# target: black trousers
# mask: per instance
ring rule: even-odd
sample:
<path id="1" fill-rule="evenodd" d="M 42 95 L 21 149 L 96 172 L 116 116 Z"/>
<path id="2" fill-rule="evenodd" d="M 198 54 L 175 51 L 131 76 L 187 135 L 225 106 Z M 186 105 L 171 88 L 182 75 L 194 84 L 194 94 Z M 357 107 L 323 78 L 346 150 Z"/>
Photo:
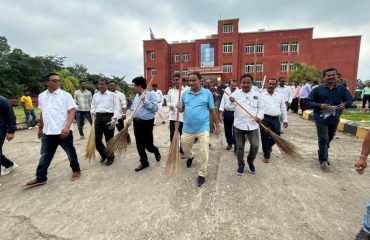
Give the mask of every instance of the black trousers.
<path id="1" fill-rule="evenodd" d="M 319 162 L 321 163 L 325 161 L 328 161 L 328 150 L 330 146 L 330 142 L 333 140 L 338 124 L 339 123 L 330 124 L 320 123 L 316 122 L 316 126 L 318 139 L 318 145 L 319 149 L 318 152 Z"/>
<path id="2" fill-rule="evenodd" d="M 14 166 L 14 163 L 10 160 L 4 155 L 3 154 L 3 150 L 2 150 L 4 142 L 6 137 L 7 131 L 7 129 L 1 128 L 0 129 L 0 174 L 1 172 L 1 166 L 8 168 Z"/>
<path id="3" fill-rule="evenodd" d="M 114 137 L 114 127 L 113 129 L 109 129 L 107 125 L 111 120 L 112 116 L 113 118 L 113 113 L 98 113 L 96 114 L 95 127 L 95 140 L 96 148 L 102 158 L 114 159 L 114 154 L 112 153 L 108 155 L 106 152 L 106 148 L 102 141 L 104 134 L 105 140 L 105 142 L 107 142 Z"/>
<path id="4" fill-rule="evenodd" d="M 232 111 L 224 111 L 224 127 L 225 135 L 228 146 L 235 145 L 235 135 L 233 129 L 234 116 L 234 112 Z"/>
<path id="5" fill-rule="evenodd" d="M 298 97 L 293 99 L 292 98 L 291 109 L 293 113 L 298 113 L 298 107 L 299 99 Z"/>
<path id="6" fill-rule="evenodd" d="M 275 143 L 269 134 L 262 128 L 260 128 L 263 153 L 265 159 L 270 159 L 270 155 L 271 155 L 270 149 L 272 148 Z M 281 125 L 279 120 L 279 116 L 275 116 L 273 117 L 266 115 L 264 115 L 264 119 L 262 121 L 263 124 L 275 133 L 280 136 L 281 130 Z"/>
<path id="7" fill-rule="evenodd" d="M 144 120 L 136 118 L 134 118 L 133 123 L 134 131 L 136 142 L 137 151 L 138 151 L 140 157 L 140 161 L 142 165 L 149 165 L 148 158 L 148 157 L 145 150 L 146 150 L 152 153 L 158 154 L 159 152 L 158 148 L 153 144 L 153 134 L 154 118 L 149 120 Z"/>
<path id="8" fill-rule="evenodd" d="M 176 121 L 172 120 L 170 120 L 170 125 L 169 123 L 170 131 L 170 140 L 172 144 L 172 140 L 175 132 L 175 127 Z M 183 122 L 179 122 L 179 131 L 181 137 L 182 134 Z M 180 153 L 183 153 L 183 151 L 180 145 Z"/>
<path id="9" fill-rule="evenodd" d="M 308 101 L 308 99 L 306 98 L 301 98 L 300 101 L 300 106 L 302 111 L 302 115 L 304 111 L 308 109 L 307 105 Z"/>
<path id="10" fill-rule="evenodd" d="M 120 131 L 124 128 L 124 121 L 121 117 L 121 119 L 119 119 L 117 124 L 116 125 L 117 130 Z M 128 143 L 132 143 L 131 142 L 130 134 L 127 134 L 127 139 Z"/>
<path id="11" fill-rule="evenodd" d="M 370 95 L 364 95 L 363 97 L 363 101 L 362 108 L 365 108 L 366 107 L 366 103 L 369 102 L 368 108 L 369 107 L 370 109 Z"/>

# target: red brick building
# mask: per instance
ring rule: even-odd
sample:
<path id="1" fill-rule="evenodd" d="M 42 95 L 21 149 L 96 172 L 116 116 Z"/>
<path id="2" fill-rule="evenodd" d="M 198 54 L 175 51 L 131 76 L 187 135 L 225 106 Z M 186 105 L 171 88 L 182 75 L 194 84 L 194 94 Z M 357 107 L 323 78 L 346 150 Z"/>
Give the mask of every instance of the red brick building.
<path id="1" fill-rule="evenodd" d="M 313 28 L 278 30 L 266 31 L 262 29 L 256 32 L 250 32 L 240 33 L 238 28 L 239 24 L 239 19 L 218 20 L 218 32 L 203 39 L 168 43 L 165 39 L 143 40 L 144 54 L 144 76 L 149 79 L 154 75 L 159 88 L 167 92 L 170 86 L 171 76 L 176 72 L 180 72 L 182 58 L 183 76 L 187 76 L 190 71 L 198 70 L 209 79 L 222 79 L 226 81 L 232 79 L 238 79 L 246 72 L 252 74 L 259 86 L 264 75 L 271 77 L 288 76 L 295 68 L 295 62 L 303 62 L 308 65 L 314 65 L 319 69 L 329 66 L 336 67 L 344 79 L 348 80 L 348 85 L 352 93 L 354 93 L 358 65 L 361 36 L 353 36 L 313 39 Z"/>

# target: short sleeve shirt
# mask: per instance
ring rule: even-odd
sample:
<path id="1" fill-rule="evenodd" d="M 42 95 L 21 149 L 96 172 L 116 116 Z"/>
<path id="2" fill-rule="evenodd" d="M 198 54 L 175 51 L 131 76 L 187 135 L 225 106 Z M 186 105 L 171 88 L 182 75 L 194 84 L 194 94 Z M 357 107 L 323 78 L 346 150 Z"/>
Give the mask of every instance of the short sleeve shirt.
<path id="1" fill-rule="evenodd" d="M 44 126 L 43 133 L 47 135 L 57 135 L 61 134 L 62 130 L 65 126 L 67 122 L 68 116 L 68 110 L 74 108 L 78 108 L 74 100 L 70 94 L 60 89 L 59 89 L 51 93 L 47 90 L 43 92 L 39 96 L 39 103 L 38 107 L 42 110 L 42 115 Z M 72 131 L 72 124 L 71 129 Z"/>
<path id="2" fill-rule="evenodd" d="M 181 97 L 182 101 L 183 117 L 184 122 L 183 128 L 183 132 L 185 132 L 193 134 L 206 131 L 209 131 L 210 118 L 210 114 L 209 110 L 215 108 L 213 97 L 210 91 L 203 88 L 201 88 L 199 92 L 195 93 L 191 92 L 191 89 L 187 90 L 183 93 Z"/>

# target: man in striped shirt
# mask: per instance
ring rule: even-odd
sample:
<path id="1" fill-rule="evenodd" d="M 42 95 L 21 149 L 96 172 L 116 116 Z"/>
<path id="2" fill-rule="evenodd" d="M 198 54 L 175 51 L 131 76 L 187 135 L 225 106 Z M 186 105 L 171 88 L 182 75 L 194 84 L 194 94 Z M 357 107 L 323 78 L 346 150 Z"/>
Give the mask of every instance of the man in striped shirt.
<path id="1" fill-rule="evenodd" d="M 74 94 L 74 99 L 77 105 L 77 113 L 76 111 L 77 119 L 77 123 L 80 136 L 80 140 L 84 139 L 83 126 L 84 126 L 85 118 L 87 119 L 91 126 L 92 123 L 90 111 L 90 107 L 92 99 L 92 95 L 90 91 L 85 88 L 87 84 L 85 80 L 81 80 L 79 83 L 80 85 L 80 89 L 76 90 Z"/>

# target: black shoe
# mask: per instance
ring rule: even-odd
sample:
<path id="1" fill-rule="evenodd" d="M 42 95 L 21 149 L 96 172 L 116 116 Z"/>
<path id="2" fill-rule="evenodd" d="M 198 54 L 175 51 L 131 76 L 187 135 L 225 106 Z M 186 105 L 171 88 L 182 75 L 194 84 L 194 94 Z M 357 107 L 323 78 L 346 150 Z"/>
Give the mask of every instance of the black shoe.
<path id="1" fill-rule="evenodd" d="M 162 121 L 162 124 L 165 124 L 165 121 Z"/>
<path id="2" fill-rule="evenodd" d="M 140 171 L 150 166 L 148 165 L 150 164 L 145 165 L 141 164 L 136 168 L 135 167 L 135 171 Z"/>
<path id="3" fill-rule="evenodd" d="M 100 162 L 100 163 L 104 163 L 104 161 L 108 158 L 104 157 L 101 157 Z"/>
<path id="4" fill-rule="evenodd" d="M 189 158 L 187 161 L 186 166 L 187 164 L 187 168 L 190 168 L 192 164 L 192 162 L 194 158 L 193 156 L 193 158 Z"/>
<path id="5" fill-rule="evenodd" d="M 255 167 L 253 163 L 254 162 L 248 162 L 249 172 L 253 174 L 255 173 Z"/>
<path id="6" fill-rule="evenodd" d="M 109 159 L 108 159 L 106 163 L 106 166 L 108 166 L 112 165 L 114 161 L 114 157 Z"/>
<path id="7" fill-rule="evenodd" d="M 362 227 L 361 229 L 357 235 L 355 239 L 358 240 L 370 240 L 370 234 L 367 233 L 367 231 L 366 233 Z"/>
<path id="8" fill-rule="evenodd" d="M 198 187 L 200 187 L 205 184 L 205 177 L 199 176 L 198 175 L 198 180 L 197 181 Z"/>
<path id="9" fill-rule="evenodd" d="M 155 157 L 157 162 L 159 162 L 161 159 L 161 155 L 159 151 L 156 153 L 155 152 Z"/>

